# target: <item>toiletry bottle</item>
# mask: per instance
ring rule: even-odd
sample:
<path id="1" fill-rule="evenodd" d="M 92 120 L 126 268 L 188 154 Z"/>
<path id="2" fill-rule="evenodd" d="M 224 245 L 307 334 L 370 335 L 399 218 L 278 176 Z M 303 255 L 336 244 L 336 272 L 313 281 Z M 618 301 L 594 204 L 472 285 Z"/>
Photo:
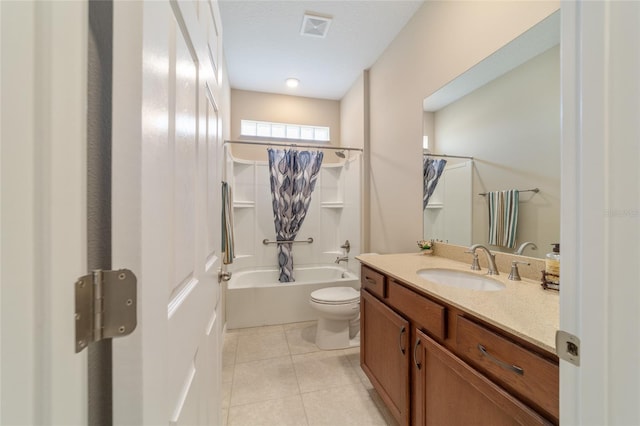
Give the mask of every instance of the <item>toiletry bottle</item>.
<path id="1" fill-rule="evenodd" d="M 546 280 L 551 283 L 559 285 L 560 281 L 560 247 L 559 243 L 554 243 L 556 244 L 552 244 L 553 248 L 553 251 L 547 254 L 546 253 L 545 264 Z"/>

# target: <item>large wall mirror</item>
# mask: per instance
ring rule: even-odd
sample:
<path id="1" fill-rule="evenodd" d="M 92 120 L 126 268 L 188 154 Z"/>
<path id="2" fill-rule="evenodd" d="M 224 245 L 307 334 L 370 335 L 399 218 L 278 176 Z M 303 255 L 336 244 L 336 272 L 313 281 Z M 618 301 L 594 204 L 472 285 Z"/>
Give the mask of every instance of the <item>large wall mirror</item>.
<path id="1" fill-rule="evenodd" d="M 435 239 L 458 245 L 484 244 L 496 251 L 514 252 L 524 242 L 533 242 L 537 248 L 529 244 L 522 254 L 533 257 L 542 257 L 551 250 L 551 244 L 560 241 L 560 53 L 559 49 L 560 19 L 559 10 L 480 63 L 425 99 L 423 105 L 425 162 L 425 185 L 433 186 L 435 175 L 440 175 L 434 188 L 429 188 L 428 203 L 423 203 L 424 239 Z M 505 240 L 490 240 L 489 232 L 504 228 L 497 214 L 503 205 L 512 205 L 517 195 L 516 207 L 505 209 L 516 221 L 509 219 L 516 238 Z M 495 209 L 490 213 L 490 202 Z M 518 195 L 509 190 L 518 190 Z"/>

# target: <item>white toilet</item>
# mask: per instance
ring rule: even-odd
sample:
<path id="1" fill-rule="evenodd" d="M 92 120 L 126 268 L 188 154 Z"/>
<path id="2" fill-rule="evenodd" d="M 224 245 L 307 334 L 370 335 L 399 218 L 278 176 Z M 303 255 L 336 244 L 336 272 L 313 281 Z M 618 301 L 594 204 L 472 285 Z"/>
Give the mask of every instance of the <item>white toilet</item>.
<path id="1" fill-rule="evenodd" d="M 311 292 L 310 304 L 318 314 L 319 318 L 317 325 L 316 344 L 322 350 L 338 349 L 359 346 L 359 329 L 360 295 L 359 291 L 350 287 L 328 287 Z"/>

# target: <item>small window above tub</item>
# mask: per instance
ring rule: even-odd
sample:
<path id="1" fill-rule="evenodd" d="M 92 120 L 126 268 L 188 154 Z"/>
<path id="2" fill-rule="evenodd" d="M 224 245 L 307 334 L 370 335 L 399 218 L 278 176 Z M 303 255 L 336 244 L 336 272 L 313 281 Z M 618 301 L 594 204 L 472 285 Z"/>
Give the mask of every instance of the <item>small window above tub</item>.
<path id="1" fill-rule="evenodd" d="M 330 142 L 330 128 L 321 126 L 313 126 L 297 124 L 290 124 L 260 121 L 250 120 L 241 120 L 241 136 L 265 138 L 270 139 L 286 139 L 319 142 Z"/>

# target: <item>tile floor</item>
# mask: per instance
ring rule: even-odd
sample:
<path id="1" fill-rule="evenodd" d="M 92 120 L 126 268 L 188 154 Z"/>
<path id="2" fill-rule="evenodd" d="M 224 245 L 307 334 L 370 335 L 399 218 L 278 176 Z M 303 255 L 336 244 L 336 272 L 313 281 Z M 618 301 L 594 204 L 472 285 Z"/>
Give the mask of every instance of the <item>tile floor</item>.
<path id="1" fill-rule="evenodd" d="M 396 426 L 395 422 L 359 366 L 359 348 L 328 351 L 320 351 L 315 344 L 315 322 L 300 323 L 233 330 L 226 333 L 223 354 L 223 424 L 230 426 L 272 426 L 299 425 L 316 426 L 387 425 Z"/>

